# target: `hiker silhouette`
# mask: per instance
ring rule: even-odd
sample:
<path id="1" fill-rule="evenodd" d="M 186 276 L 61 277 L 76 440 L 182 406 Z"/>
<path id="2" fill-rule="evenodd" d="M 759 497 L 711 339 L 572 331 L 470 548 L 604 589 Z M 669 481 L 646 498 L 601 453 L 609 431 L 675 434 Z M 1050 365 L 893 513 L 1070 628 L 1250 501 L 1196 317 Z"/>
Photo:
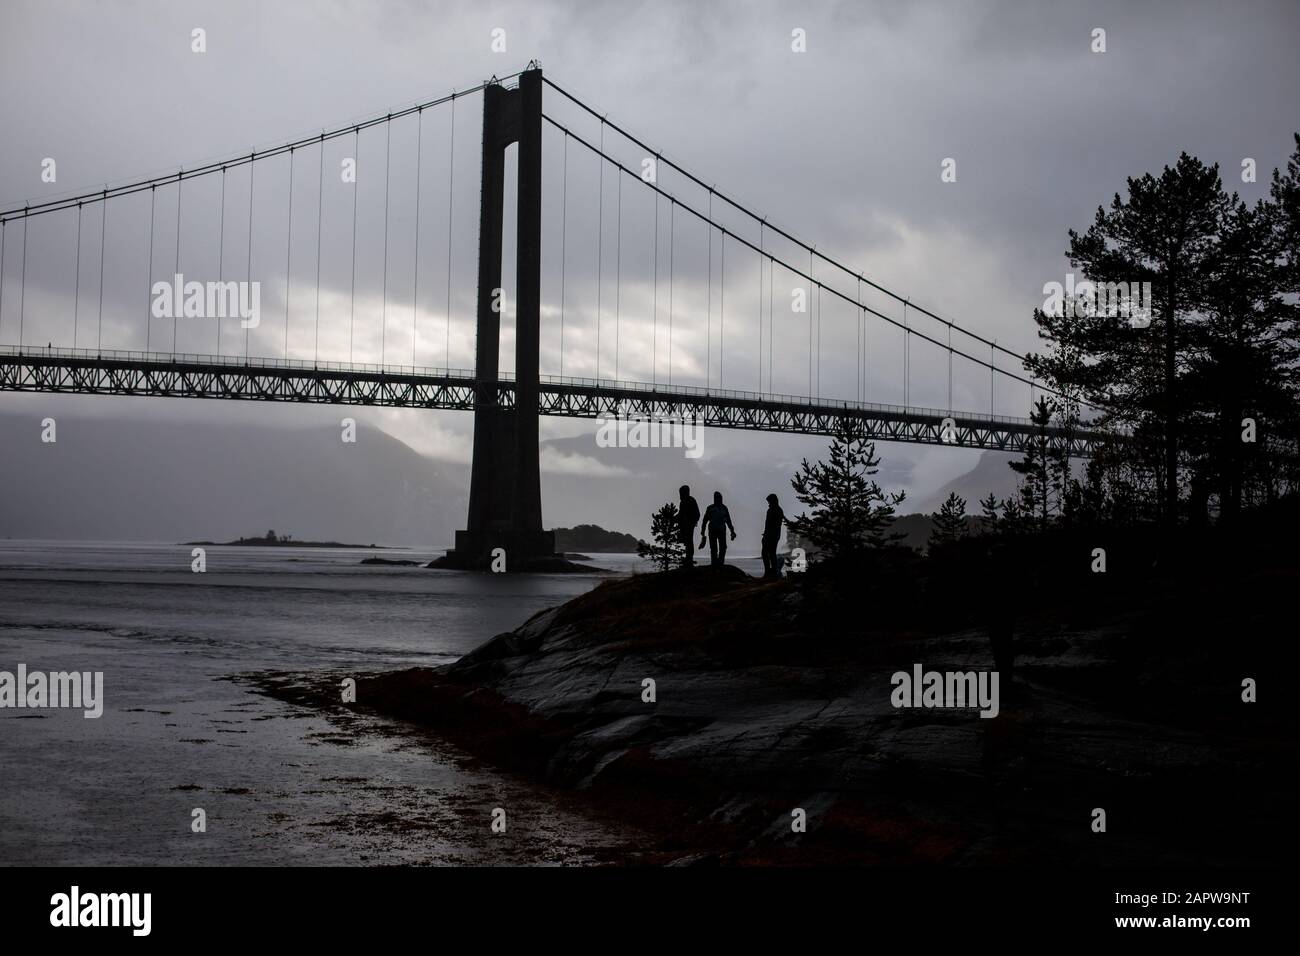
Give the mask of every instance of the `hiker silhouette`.
<path id="1" fill-rule="evenodd" d="M 716 567 L 725 564 L 727 545 L 726 531 L 730 530 L 731 540 L 735 540 L 736 534 L 727 508 L 723 502 L 723 495 L 715 490 L 713 503 L 705 510 L 701 526 L 701 538 L 700 545 L 702 549 L 707 534 L 710 551 L 710 565 Z"/>
<path id="2" fill-rule="evenodd" d="M 682 485 L 679 490 L 680 500 L 678 510 L 678 538 L 685 550 L 683 560 L 683 567 L 690 567 L 694 565 L 694 529 L 700 518 L 700 511 L 697 503 L 690 493 L 689 485 Z"/>
<path id="3" fill-rule="evenodd" d="M 776 553 L 782 526 L 785 520 L 783 512 L 779 505 L 779 500 L 776 494 L 770 494 L 765 498 L 768 503 L 763 532 L 761 552 L 765 578 L 780 578 L 780 566 Z"/>

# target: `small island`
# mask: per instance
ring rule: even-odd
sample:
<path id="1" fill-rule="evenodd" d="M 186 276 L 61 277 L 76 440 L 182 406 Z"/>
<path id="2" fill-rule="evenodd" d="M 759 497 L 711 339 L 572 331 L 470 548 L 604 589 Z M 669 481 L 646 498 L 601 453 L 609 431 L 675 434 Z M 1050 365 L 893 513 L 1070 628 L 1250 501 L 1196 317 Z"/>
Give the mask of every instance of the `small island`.
<path id="1" fill-rule="evenodd" d="M 326 541 L 295 540 L 292 535 L 279 535 L 273 530 L 268 530 L 264 536 L 258 537 L 240 538 L 232 541 L 222 542 L 207 540 L 182 542 L 182 546 L 246 546 L 269 547 L 324 548 L 349 549 L 401 550 L 407 549 L 373 544 L 356 544 Z"/>
<path id="2" fill-rule="evenodd" d="M 556 552 L 631 553 L 636 553 L 639 542 L 633 535 L 608 530 L 593 524 L 581 524 L 571 528 L 554 528 Z"/>

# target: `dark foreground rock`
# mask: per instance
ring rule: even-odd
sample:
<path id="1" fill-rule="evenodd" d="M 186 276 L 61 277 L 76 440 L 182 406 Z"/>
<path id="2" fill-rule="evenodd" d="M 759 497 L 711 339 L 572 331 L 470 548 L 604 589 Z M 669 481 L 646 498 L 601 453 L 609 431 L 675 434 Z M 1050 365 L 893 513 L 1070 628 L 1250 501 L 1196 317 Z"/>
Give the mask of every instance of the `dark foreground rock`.
<path id="1" fill-rule="evenodd" d="M 1285 859 L 1294 847 L 1288 777 L 1296 755 L 1294 713 L 1280 704 L 1241 702 L 1242 677 L 1279 673 L 1277 622 L 1291 619 L 1284 594 L 1300 580 L 1296 569 L 1249 569 L 1213 584 L 1167 578 L 1102 596 L 1065 590 L 1023 599 L 1012 624 L 1000 609 L 1019 599 L 1014 589 L 987 596 L 993 610 L 963 610 L 972 593 L 926 591 L 951 579 L 906 562 L 853 574 L 757 582 L 732 567 L 645 575 L 608 582 L 493 639 L 449 667 L 369 675 L 358 680 L 358 706 L 425 726 L 491 763 L 588 794 L 594 806 L 661 835 L 643 859 L 655 862 L 713 859 L 724 862 L 1234 864 Z M 890 699 L 896 670 L 987 671 L 995 667 L 992 634 L 1000 636 L 1000 713 L 984 719 L 973 709 L 895 708 Z M 276 691 L 289 699 L 318 704 L 337 699 L 331 677 Z M 1249 613 L 1226 613 L 1243 586 L 1252 597 Z M 1093 832 L 1094 809 L 1106 810 L 1107 832 Z M 792 831 L 792 812 L 806 812 L 807 833 Z"/>

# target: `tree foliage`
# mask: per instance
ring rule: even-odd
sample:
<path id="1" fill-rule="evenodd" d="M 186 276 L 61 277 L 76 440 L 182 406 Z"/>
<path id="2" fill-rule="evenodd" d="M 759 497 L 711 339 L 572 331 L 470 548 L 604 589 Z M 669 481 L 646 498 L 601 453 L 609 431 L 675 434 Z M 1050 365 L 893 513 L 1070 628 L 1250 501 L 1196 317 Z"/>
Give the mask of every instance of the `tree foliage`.
<path id="1" fill-rule="evenodd" d="M 903 536 L 889 533 L 897 505 L 904 501 L 904 493 L 886 494 L 872 477 L 878 472 L 879 459 L 875 457 L 874 446 L 854 423 L 844 422 L 838 429 L 829 446 L 829 460 L 812 464 L 805 458 L 791 482 L 796 497 L 809 511 L 786 521 L 790 531 L 827 558 L 851 556 L 881 547 Z"/>
<path id="2" fill-rule="evenodd" d="M 639 541 L 637 551 L 638 556 L 648 559 L 662 571 L 667 571 L 684 557 L 685 549 L 678 537 L 678 509 L 675 503 L 670 502 L 665 504 L 652 515 L 650 542 Z"/>

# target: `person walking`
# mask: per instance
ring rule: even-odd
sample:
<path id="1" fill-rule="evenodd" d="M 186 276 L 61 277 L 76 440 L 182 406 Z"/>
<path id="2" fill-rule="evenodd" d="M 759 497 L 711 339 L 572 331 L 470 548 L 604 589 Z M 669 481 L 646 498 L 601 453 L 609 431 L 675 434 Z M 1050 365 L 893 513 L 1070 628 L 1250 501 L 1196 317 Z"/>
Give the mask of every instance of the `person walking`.
<path id="1" fill-rule="evenodd" d="M 723 495 L 715 490 L 713 503 L 705 510 L 701 526 L 701 538 L 700 547 L 703 548 L 706 532 L 709 544 L 711 566 L 717 567 L 725 564 L 727 545 L 726 531 L 730 530 L 731 540 L 735 540 L 736 534 L 727 508 L 723 502 Z"/>

